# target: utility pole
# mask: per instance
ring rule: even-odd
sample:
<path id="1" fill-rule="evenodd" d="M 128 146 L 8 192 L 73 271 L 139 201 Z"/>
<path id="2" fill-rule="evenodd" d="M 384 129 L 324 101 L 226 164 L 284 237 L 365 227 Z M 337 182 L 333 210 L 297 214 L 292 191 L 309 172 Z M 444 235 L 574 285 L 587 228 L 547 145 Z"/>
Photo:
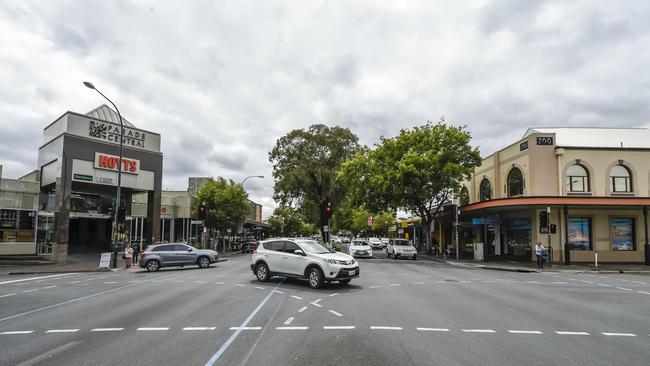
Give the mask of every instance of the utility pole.
<path id="1" fill-rule="evenodd" d="M 458 233 L 459 221 L 459 214 L 458 205 L 455 205 L 455 231 L 456 251 L 456 260 L 459 261 L 459 237 Z"/>

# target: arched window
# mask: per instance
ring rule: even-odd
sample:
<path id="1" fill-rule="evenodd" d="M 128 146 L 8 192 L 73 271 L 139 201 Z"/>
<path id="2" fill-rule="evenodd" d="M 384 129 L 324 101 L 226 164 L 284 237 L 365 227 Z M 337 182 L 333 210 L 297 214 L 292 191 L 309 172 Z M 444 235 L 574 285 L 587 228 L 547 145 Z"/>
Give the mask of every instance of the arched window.
<path id="1" fill-rule="evenodd" d="M 589 192 L 589 176 L 587 171 L 582 165 L 576 164 L 569 167 L 567 171 L 567 192 Z"/>
<path id="2" fill-rule="evenodd" d="M 491 199 L 491 185 L 488 179 L 484 178 L 480 183 L 479 196 L 480 201 L 486 201 Z"/>
<path id="3" fill-rule="evenodd" d="M 612 192 L 632 192 L 631 174 L 628 168 L 620 164 L 613 167 L 610 172 L 610 181 Z"/>
<path id="4" fill-rule="evenodd" d="M 460 198 L 460 205 L 463 206 L 468 205 L 470 200 L 468 191 L 466 187 L 462 187 L 459 198 Z"/>
<path id="5" fill-rule="evenodd" d="M 508 196 L 511 197 L 519 196 L 523 195 L 524 189 L 524 183 L 523 176 L 521 170 L 517 168 L 513 168 L 509 173 L 507 179 L 507 186 Z"/>

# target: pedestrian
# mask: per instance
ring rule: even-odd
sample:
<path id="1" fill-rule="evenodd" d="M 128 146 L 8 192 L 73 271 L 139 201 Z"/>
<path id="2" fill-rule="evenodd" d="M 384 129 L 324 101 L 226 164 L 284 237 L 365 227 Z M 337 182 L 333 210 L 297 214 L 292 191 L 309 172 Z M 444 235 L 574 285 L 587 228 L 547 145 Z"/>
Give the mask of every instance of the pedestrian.
<path id="1" fill-rule="evenodd" d="M 130 244 L 126 247 L 125 252 L 125 268 L 130 268 L 131 264 L 131 260 L 133 255 L 133 249 Z"/>
<path id="2" fill-rule="evenodd" d="M 141 250 L 140 245 L 136 242 L 133 246 L 133 264 L 138 264 L 139 254 Z"/>
<path id="3" fill-rule="evenodd" d="M 542 244 L 542 243 L 538 241 L 535 247 L 535 252 L 536 252 L 538 268 L 544 269 L 543 268 L 545 257 L 545 248 Z"/>

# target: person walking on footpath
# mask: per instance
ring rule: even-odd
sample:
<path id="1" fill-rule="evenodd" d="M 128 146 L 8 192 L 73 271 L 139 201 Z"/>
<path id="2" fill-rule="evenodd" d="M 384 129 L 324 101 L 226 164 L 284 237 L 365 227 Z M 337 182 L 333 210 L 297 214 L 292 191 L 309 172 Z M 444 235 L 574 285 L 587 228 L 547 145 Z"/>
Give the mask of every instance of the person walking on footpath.
<path id="1" fill-rule="evenodd" d="M 545 256 L 545 248 L 542 244 L 542 243 L 538 241 L 535 247 L 535 251 L 537 256 L 537 260 L 538 268 L 543 269 L 544 262 Z"/>
<path id="2" fill-rule="evenodd" d="M 125 268 L 130 268 L 131 264 L 131 260 L 133 255 L 133 249 L 130 244 L 126 247 L 125 252 Z"/>
<path id="3" fill-rule="evenodd" d="M 132 263 L 135 264 L 133 265 L 138 264 L 139 254 L 141 249 L 139 244 L 136 242 L 133 246 L 133 256 Z"/>

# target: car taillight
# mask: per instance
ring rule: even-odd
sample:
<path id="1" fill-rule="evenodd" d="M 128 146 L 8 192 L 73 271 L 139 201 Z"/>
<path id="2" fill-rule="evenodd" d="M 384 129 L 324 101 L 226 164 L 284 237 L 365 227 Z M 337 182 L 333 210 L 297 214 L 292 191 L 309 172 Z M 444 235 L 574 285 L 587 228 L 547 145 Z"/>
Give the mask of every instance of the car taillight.
<path id="1" fill-rule="evenodd" d="M 252 251 L 252 254 L 256 254 L 257 251 L 255 247 Z"/>

